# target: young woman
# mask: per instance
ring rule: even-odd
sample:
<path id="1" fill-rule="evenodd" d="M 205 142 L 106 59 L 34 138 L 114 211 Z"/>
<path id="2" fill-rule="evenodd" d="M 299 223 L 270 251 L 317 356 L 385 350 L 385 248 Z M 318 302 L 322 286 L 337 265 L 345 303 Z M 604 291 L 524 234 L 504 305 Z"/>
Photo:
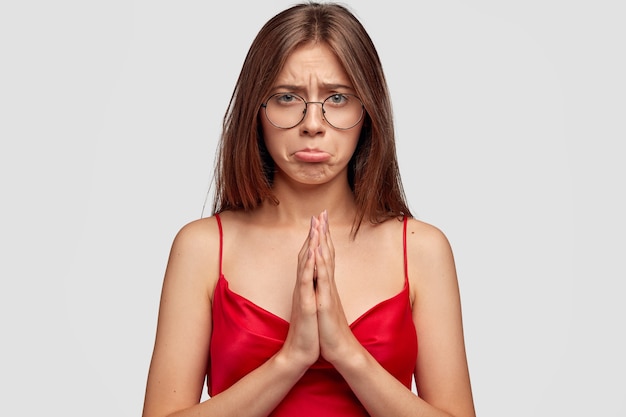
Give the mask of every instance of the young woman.
<path id="1" fill-rule="evenodd" d="M 446 238 L 437 228 L 412 218 L 404 197 L 396 159 L 391 109 L 386 83 L 376 50 L 360 22 L 341 5 L 307 3 L 289 8 L 268 21 L 254 40 L 241 71 L 225 120 L 216 175 L 215 215 L 185 225 L 174 240 L 164 280 L 155 346 L 146 391 L 143 417 L 178 416 L 458 416 L 475 416 L 464 344 L 459 294 L 452 252 Z M 199 403 L 206 379 L 210 399 Z M 417 395 L 410 388 L 415 380 Z"/>

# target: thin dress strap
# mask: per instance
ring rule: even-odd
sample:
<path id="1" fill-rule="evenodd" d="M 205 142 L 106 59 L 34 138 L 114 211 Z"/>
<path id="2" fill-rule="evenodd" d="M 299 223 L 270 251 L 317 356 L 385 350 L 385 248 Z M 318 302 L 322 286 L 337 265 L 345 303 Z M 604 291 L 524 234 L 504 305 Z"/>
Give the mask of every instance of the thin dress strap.
<path id="1" fill-rule="evenodd" d="M 219 271 L 220 277 L 222 274 L 222 258 L 223 238 L 223 232 L 222 225 L 220 217 L 218 213 L 216 213 L 215 216 L 217 223 L 219 231 L 220 242 L 219 255 Z M 406 255 L 405 253 L 405 257 L 406 259 Z"/>
<path id="2" fill-rule="evenodd" d="M 403 220 L 403 241 L 404 263 L 405 284 L 408 288 L 409 279 L 408 281 L 408 266 L 407 245 L 407 228 L 408 218 L 406 215 Z"/>

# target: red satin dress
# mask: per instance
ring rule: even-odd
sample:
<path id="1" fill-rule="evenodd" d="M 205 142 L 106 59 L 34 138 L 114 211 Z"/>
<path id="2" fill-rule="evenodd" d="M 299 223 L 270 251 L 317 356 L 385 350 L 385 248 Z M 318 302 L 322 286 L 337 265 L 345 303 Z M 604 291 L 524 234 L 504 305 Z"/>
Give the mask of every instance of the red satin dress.
<path id="1" fill-rule="evenodd" d="M 264 363 L 282 347 L 288 331 L 289 323 L 229 289 L 228 282 L 221 271 L 222 245 L 222 227 L 220 217 L 216 215 L 220 233 L 220 274 L 213 297 L 212 314 L 213 322 L 208 370 L 208 394 L 213 396 L 227 389 L 241 378 Z M 405 284 L 400 293 L 379 303 L 364 313 L 349 326 L 358 340 L 384 368 L 410 389 L 417 355 L 417 338 L 411 312 L 407 270 L 406 239 L 406 217 L 403 231 Z M 360 417 L 369 415 L 341 375 L 330 363 L 320 358 L 302 377 L 270 415 L 274 417 Z"/>

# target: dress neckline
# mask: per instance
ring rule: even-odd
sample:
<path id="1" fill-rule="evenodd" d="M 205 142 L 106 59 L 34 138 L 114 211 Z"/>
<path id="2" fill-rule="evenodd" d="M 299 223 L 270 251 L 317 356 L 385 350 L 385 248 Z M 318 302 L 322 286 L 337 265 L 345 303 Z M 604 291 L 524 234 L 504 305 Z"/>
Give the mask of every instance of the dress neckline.
<path id="1" fill-rule="evenodd" d="M 252 309 L 261 314 L 274 321 L 289 325 L 289 321 L 268 310 L 246 297 L 236 292 L 230 288 L 229 283 L 224 274 L 220 274 L 218 286 L 223 285 L 224 290 L 231 296 L 248 305 Z M 354 328 L 362 321 L 378 309 L 388 304 L 393 303 L 396 299 L 405 300 L 409 300 L 408 291 L 408 286 L 406 280 L 403 288 L 396 294 L 388 298 L 382 300 L 367 309 L 348 325 L 350 328 Z"/>

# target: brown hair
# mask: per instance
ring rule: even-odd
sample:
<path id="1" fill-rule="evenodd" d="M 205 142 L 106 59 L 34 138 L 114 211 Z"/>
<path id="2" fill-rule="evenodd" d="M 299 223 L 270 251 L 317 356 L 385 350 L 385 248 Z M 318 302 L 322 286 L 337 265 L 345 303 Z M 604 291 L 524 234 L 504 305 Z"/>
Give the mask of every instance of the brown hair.
<path id="1" fill-rule="evenodd" d="M 357 147 L 349 165 L 348 179 L 354 194 L 357 210 L 353 226 L 353 233 L 357 232 L 364 217 L 376 224 L 393 217 L 410 216 L 401 182 L 396 155 L 391 103 L 381 63 L 372 41 L 362 25 L 348 9 L 338 4 L 303 3 L 287 9 L 270 19 L 260 30 L 249 49 L 223 121 L 223 129 L 215 172 L 215 197 L 213 212 L 254 209 L 267 199 L 279 203 L 271 190 L 274 166 L 266 150 L 258 117 L 260 107 L 269 93 L 288 56 L 299 46 L 312 41 L 326 44 L 333 50 L 345 69 L 366 109 L 366 116 Z"/>

